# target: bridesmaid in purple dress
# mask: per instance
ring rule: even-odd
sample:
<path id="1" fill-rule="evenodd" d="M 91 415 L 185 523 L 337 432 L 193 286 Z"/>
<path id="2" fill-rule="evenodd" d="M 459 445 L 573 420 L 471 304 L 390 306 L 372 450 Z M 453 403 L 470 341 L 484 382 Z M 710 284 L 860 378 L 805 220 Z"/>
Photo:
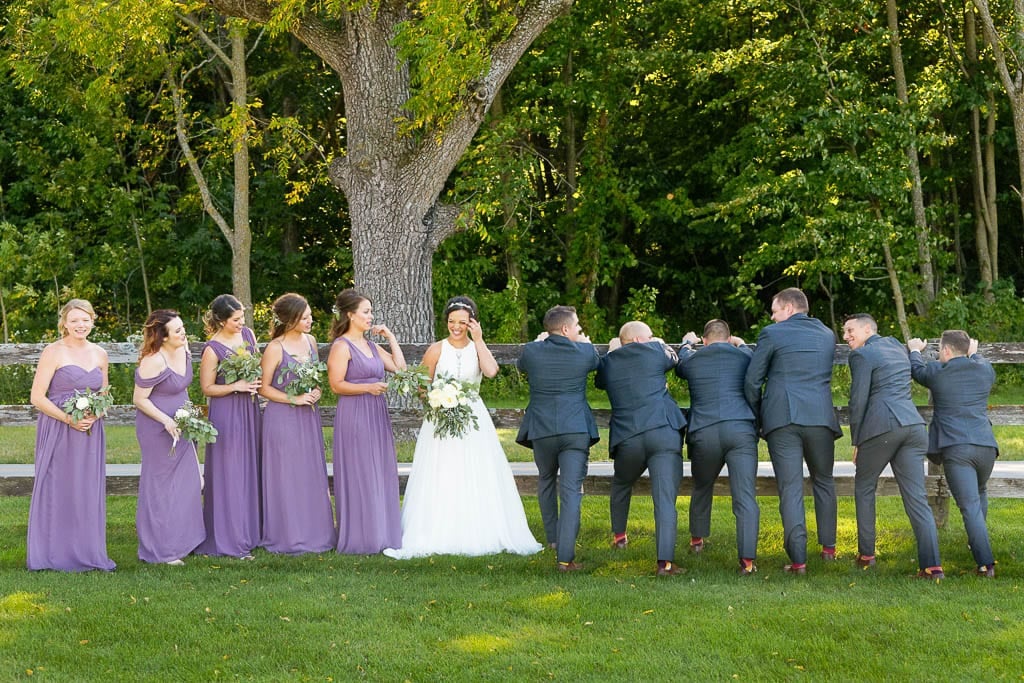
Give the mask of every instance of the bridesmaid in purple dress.
<path id="1" fill-rule="evenodd" d="M 290 397 L 286 390 L 296 375 L 287 366 L 318 360 L 318 348 L 315 338 L 311 336 L 312 314 L 306 300 L 298 294 L 289 293 L 281 296 L 272 305 L 274 320 L 270 341 L 262 356 L 264 383 L 259 393 L 268 400 L 264 411 L 262 430 L 262 484 L 263 534 L 261 544 L 268 552 L 285 554 L 320 553 L 334 548 L 336 537 L 326 466 L 323 432 L 318 403 L 322 393 L 319 388 Z"/>
<path id="2" fill-rule="evenodd" d="M 406 369 L 406 362 L 395 335 L 385 325 L 373 325 L 372 302 L 349 288 L 338 295 L 335 306 L 336 319 L 331 332 L 333 341 L 328 361 L 328 373 L 331 389 L 338 395 L 333 446 L 334 486 L 338 525 L 337 553 L 370 554 L 401 546 L 402 537 L 396 452 L 385 392 L 384 372 Z M 390 353 L 366 338 L 367 331 L 388 339 Z"/>
<path id="3" fill-rule="evenodd" d="M 108 357 L 104 349 L 86 340 L 94 325 L 95 313 L 89 301 L 74 298 L 61 308 L 58 326 L 62 339 L 47 346 L 41 353 L 31 390 L 31 403 L 39 411 L 35 456 L 35 476 L 29 514 L 27 541 L 27 567 L 31 570 L 49 569 L 76 572 L 98 569 L 108 571 L 115 569 L 115 563 L 107 556 L 106 541 L 105 435 L 103 421 L 91 415 L 76 422 L 62 410 L 62 404 L 78 390 L 90 389 L 97 391 L 108 385 Z"/>
<path id="4" fill-rule="evenodd" d="M 240 301 L 232 295 L 224 294 L 214 299 L 204 319 L 210 339 L 204 347 L 200 367 L 200 383 L 203 394 L 208 397 L 209 418 L 218 431 L 217 442 L 206 445 L 205 454 L 203 511 L 207 537 L 195 552 L 202 554 L 234 557 L 245 560 L 253 560 L 251 552 L 260 541 L 259 476 L 260 413 L 256 395 L 261 386 L 261 380 L 247 381 L 241 379 L 229 385 L 217 370 L 219 362 L 243 345 L 254 355 L 258 350 L 253 331 L 244 326 L 244 309 Z"/>
<path id="5" fill-rule="evenodd" d="M 138 493 L 136 526 L 139 541 L 138 558 L 144 562 L 182 566 L 182 558 L 190 554 L 206 537 L 202 508 L 202 482 L 194 442 L 182 438 L 173 416 L 189 399 L 187 391 L 193 377 L 193 366 L 183 322 L 175 310 L 160 309 L 152 312 L 145 324 L 139 366 L 136 371 L 133 401 L 136 407 L 136 431 L 141 453 L 141 473 Z"/>

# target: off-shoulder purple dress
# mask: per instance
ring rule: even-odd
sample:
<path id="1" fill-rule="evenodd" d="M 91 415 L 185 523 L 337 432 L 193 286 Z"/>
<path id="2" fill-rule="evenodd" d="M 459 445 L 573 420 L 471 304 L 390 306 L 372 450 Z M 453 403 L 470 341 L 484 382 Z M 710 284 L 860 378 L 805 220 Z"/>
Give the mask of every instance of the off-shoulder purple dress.
<path id="1" fill-rule="evenodd" d="M 326 467 L 323 433 L 318 406 L 299 406 L 269 401 L 264 409 L 262 431 L 262 458 L 263 536 L 260 545 L 271 553 L 296 554 L 328 551 L 336 545 L 336 534 Z M 281 364 L 272 377 L 263 379 L 282 392 L 294 378 L 294 373 L 284 368 L 295 361 L 282 346 Z M 316 357 L 316 347 L 311 347 L 312 358 Z"/>
<path id="2" fill-rule="evenodd" d="M 251 394 L 237 392 L 226 396 L 209 398 L 209 418 L 218 432 L 217 442 L 207 445 L 205 450 L 203 511 L 207 537 L 195 551 L 200 554 L 240 557 L 247 556 L 260 540 L 260 522 L 259 453 L 261 416 L 258 403 Z M 218 361 L 233 353 L 232 349 L 212 339 L 205 345 L 214 351 Z M 246 327 L 242 329 L 242 335 L 251 353 L 257 353 L 255 337 L 251 330 Z M 216 384 L 224 384 L 224 377 L 218 373 Z"/>
<path id="3" fill-rule="evenodd" d="M 49 569 L 76 572 L 96 569 L 110 571 L 117 565 L 107 556 L 106 541 L 105 430 L 102 418 L 96 421 L 88 433 L 75 430 L 65 423 L 41 413 L 38 418 L 35 457 L 35 477 L 29 513 L 27 541 L 27 567 L 31 570 Z M 56 369 L 46 395 L 59 407 L 77 390 L 101 390 L 103 378 L 101 369 L 85 370 L 79 366 L 67 365 Z"/>
<path id="4" fill-rule="evenodd" d="M 138 494 L 136 527 L 139 541 L 138 558 L 147 563 L 162 563 L 183 558 L 192 552 L 206 537 L 202 507 L 202 482 L 194 442 L 179 438 L 177 445 L 162 424 L 140 411 L 136 411 L 136 431 L 141 453 L 141 471 Z M 135 383 L 139 388 L 151 388 L 149 398 L 158 409 L 171 416 L 188 401 L 187 391 L 193 376 L 192 359 L 188 356 L 184 375 L 179 375 L 168 366 L 154 378 L 141 378 L 136 370 Z"/>
<path id="5" fill-rule="evenodd" d="M 348 554 L 373 554 L 388 548 L 401 548 L 402 536 L 396 452 L 387 403 L 384 395 L 359 394 L 338 396 L 333 445 L 334 486 L 338 525 L 337 552 Z M 346 381 L 359 384 L 384 381 L 384 367 L 375 344 L 370 344 L 372 357 L 367 356 L 343 337 L 334 343 L 349 343 L 351 358 L 346 371 Z"/>

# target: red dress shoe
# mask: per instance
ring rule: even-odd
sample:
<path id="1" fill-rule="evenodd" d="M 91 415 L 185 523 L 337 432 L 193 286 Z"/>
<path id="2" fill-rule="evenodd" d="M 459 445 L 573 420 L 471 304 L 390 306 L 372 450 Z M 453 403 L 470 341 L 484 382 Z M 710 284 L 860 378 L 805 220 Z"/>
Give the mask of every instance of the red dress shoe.
<path id="1" fill-rule="evenodd" d="M 941 567 L 931 567 L 929 568 L 921 569 L 916 576 L 918 578 L 933 580 L 938 580 L 946 578 Z"/>
<path id="2" fill-rule="evenodd" d="M 574 561 L 566 562 L 559 562 L 557 566 L 558 571 L 565 573 L 578 571 L 583 569 L 583 565 Z"/>
<path id="3" fill-rule="evenodd" d="M 979 566 L 975 572 L 978 576 L 986 578 L 995 578 L 995 568 L 994 563 L 993 565 L 983 566 Z"/>
<path id="4" fill-rule="evenodd" d="M 874 555 L 857 555 L 856 562 L 857 566 L 865 570 L 875 566 L 876 564 L 876 559 Z"/>
<path id="5" fill-rule="evenodd" d="M 794 563 L 790 564 L 784 565 L 783 570 L 787 573 L 798 575 L 806 575 L 806 564 L 800 564 Z"/>
<path id="6" fill-rule="evenodd" d="M 656 573 L 657 576 L 672 576 L 685 573 L 685 569 L 672 562 L 665 562 L 664 564 L 659 563 Z"/>

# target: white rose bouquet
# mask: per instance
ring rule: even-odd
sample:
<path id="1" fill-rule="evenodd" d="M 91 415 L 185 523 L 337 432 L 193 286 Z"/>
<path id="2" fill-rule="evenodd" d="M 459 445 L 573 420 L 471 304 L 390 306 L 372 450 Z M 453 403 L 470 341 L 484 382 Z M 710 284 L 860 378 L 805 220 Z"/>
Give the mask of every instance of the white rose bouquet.
<path id="1" fill-rule="evenodd" d="M 478 420 L 471 407 L 470 402 L 478 397 L 478 387 L 473 384 L 461 381 L 445 375 L 437 375 L 426 393 L 425 415 L 435 426 L 435 434 L 442 438 L 455 438 L 460 437 L 471 428 L 478 429 Z"/>
<path id="2" fill-rule="evenodd" d="M 219 432 L 206 417 L 203 408 L 195 405 L 188 400 L 184 405 L 177 410 L 173 416 L 175 423 L 180 431 L 180 437 L 200 444 L 215 443 Z M 173 442 L 169 457 L 174 455 L 177 439 Z"/>
<path id="3" fill-rule="evenodd" d="M 62 404 L 62 408 L 66 414 L 70 415 L 73 422 L 78 422 L 89 415 L 98 418 L 105 417 L 109 409 L 113 404 L 113 399 L 110 393 L 110 386 L 105 386 L 97 392 L 90 389 L 78 390 Z M 91 427 L 87 430 L 87 434 L 91 435 Z"/>

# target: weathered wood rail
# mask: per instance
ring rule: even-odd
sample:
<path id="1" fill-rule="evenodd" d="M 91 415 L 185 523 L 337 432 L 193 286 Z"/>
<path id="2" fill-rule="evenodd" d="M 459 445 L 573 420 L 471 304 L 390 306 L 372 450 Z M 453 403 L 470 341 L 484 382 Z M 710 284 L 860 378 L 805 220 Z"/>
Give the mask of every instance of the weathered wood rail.
<path id="1" fill-rule="evenodd" d="M 0 366 L 35 364 L 45 344 L 0 344 Z M 1024 364 L 1024 343 L 983 343 L 979 349 L 993 364 Z M 948 505 L 949 492 L 940 468 L 930 465 L 926 485 L 929 497 L 940 521 L 944 521 Z M 35 423 L 35 409 L 27 405 L 0 405 L 0 426 L 27 426 Z M 1024 476 L 993 478 L 988 487 L 989 497 L 1024 498 Z M 1024 425 L 1024 405 L 1004 405 L 989 407 L 989 419 L 996 425 Z M 417 410 L 394 408 L 391 412 L 396 433 L 411 434 L 419 428 L 421 417 Z M 112 364 L 135 364 L 139 350 L 130 343 L 103 343 Z M 107 477 L 108 493 L 134 495 L 137 490 L 137 475 L 115 475 Z M 31 477 L 0 477 L 0 495 L 27 495 L 31 489 Z M 523 413 L 523 409 L 491 409 L 491 414 L 497 428 L 518 429 Z M 522 344 L 488 344 L 499 365 L 513 365 L 519 356 Z M 107 417 L 107 423 L 113 425 L 133 425 L 135 412 L 134 406 L 114 406 Z M 587 476 L 584 488 L 588 494 L 609 495 L 610 478 L 604 474 Z M 777 496 L 776 480 L 768 474 L 757 477 L 757 495 L 762 496 Z M 402 344 L 405 357 L 412 365 L 421 359 L 430 344 Z M 516 474 L 516 480 L 521 494 L 536 494 L 536 478 L 528 474 Z M 837 495 L 853 496 L 853 475 L 836 476 Z M 879 482 L 878 495 L 900 495 L 894 479 L 883 478 Z M 320 410 L 322 423 L 327 427 L 333 423 L 334 407 L 329 400 Z M 837 345 L 835 365 L 846 365 L 849 351 L 846 345 Z M 599 426 L 606 428 L 611 411 L 595 408 L 594 413 Z M 728 480 L 723 476 L 716 484 L 715 495 L 729 496 Z M 649 494 L 649 483 L 643 478 L 637 485 L 637 494 Z M 680 488 L 681 495 L 689 495 L 693 482 L 687 477 Z M 848 414 L 845 406 L 838 409 L 841 423 L 848 426 Z M 932 408 L 920 405 L 919 410 L 926 420 L 930 420 Z M 319 349 L 320 357 L 326 359 L 330 345 L 322 344 Z M 190 347 L 197 358 L 202 349 L 202 343 L 193 343 Z M 926 353 L 935 354 L 936 346 L 933 341 Z M 810 483 L 805 481 L 805 495 L 811 495 Z M 596 345 L 601 354 L 607 350 L 604 345 Z M 406 478 L 403 474 L 400 484 L 404 490 Z"/>

